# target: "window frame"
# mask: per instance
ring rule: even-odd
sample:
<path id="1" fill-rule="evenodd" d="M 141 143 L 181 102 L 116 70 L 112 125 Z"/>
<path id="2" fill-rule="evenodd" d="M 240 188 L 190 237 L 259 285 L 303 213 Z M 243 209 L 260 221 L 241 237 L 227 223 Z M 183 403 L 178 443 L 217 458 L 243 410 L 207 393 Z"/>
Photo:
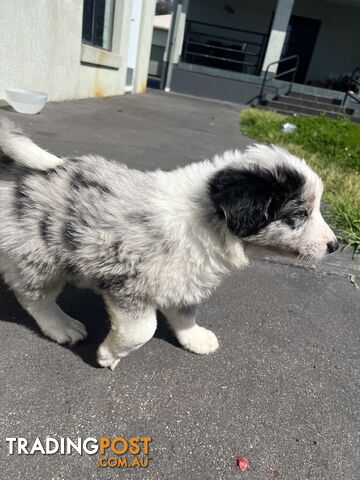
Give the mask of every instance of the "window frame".
<path id="1" fill-rule="evenodd" d="M 118 70 L 123 66 L 124 58 L 124 46 L 123 37 L 126 33 L 129 20 L 129 16 L 123 0 L 115 0 L 114 5 L 112 28 L 112 50 L 110 51 L 100 47 L 94 46 L 86 42 L 81 38 L 80 63 L 85 66 L 87 65 L 97 67 L 108 68 L 114 70 Z"/>
<path id="2" fill-rule="evenodd" d="M 97 0 L 93 0 L 92 16 L 91 33 L 91 40 L 86 40 L 83 36 L 84 34 L 82 26 L 82 44 L 95 48 L 103 50 L 107 52 L 112 52 L 113 45 L 114 23 L 116 8 L 116 0 L 113 0 L 112 5 L 110 22 L 109 27 L 110 32 L 109 36 L 110 40 L 109 43 L 110 45 L 108 49 L 102 46 L 95 44 L 93 38 L 94 38 L 95 22 L 95 9 Z M 83 11 L 83 20 L 84 18 L 84 9 Z"/>

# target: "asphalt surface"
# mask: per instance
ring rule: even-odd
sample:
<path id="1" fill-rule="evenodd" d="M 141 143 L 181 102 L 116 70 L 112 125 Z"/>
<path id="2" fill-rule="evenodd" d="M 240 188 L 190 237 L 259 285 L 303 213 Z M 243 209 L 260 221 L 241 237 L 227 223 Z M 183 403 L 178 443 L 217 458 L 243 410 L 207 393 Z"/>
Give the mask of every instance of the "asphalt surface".
<path id="1" fill-rule="evenodd" d="M 33 321 L 21 308 L 4 285 L 0 286 L 0 456 L 0 478 L 33 480 L 64 479 L 153 479 L 206 480 L 210 479 L 287 480 L 358 480 L 360 475 L 359 398 L 359 319 L 359 266 L 348 253 L 332 257 L 319 268 L 305 267 L 274 259 L 255 262 L 252 267 L 229 277 L 200 310 L 198 323 L 213 329 L 219 338 L 220 348 L 215 354 L 203 357 L 181 350 L 160 316 L 157 335 L 146 345 L 123 360 L 114 372 L 96 367 L 95 351 L 109 328 L 102 300 L 91 292 L 67 286 L 59 301 L 66 312 L 85 323 L 90 334 L 87 341 L 73 348 L 62 347 L 43 337 Z M 251 142 L 239 134 L 239 106 L 176 95 L 152 92 L 142 95 L 48 104 L 40 115 L 26 117 L 4 110 L 4 114 L 14 119 L 28 131 L 38 143 L 56 154 L 99 153 L 140 169 L 171 168 L 208 157 L 227 148 L 242 147 Z M 37 437 L 129 437 L 152 436 L 149 467 L 145 469 L 98 468 L 99 455 L 9 455 L 5 437 L 26 437 L 31 444 Z M 235 465 L 238 455 L 248 458 L 250 469 L 244 473 Z"/>

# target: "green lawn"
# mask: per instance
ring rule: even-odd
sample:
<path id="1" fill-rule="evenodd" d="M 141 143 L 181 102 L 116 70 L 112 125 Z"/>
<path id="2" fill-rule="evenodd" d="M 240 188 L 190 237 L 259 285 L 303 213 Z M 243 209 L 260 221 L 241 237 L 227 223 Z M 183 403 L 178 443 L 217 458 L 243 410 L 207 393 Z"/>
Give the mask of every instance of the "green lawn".
<path id="1" fill-rule="evenodd" d="M 241 128 L 243 133 L 262 142 L 283 146 L 296 155 L 305 159 L 323 179 L 325 185 L 324 200 L 329 206 L 325 213 L 340 238 L 354 248 L 354 253 L 360 253 L 360 126 L 346 120 L 335 120 L 325 117 L 288 117 L 275 113 L 252 108 L 245 110 L 241 113 Z M 295 133 L 287 134 L 282 132 L 282 126 L 286 121 L 297 125 L 298 129 Z"/>

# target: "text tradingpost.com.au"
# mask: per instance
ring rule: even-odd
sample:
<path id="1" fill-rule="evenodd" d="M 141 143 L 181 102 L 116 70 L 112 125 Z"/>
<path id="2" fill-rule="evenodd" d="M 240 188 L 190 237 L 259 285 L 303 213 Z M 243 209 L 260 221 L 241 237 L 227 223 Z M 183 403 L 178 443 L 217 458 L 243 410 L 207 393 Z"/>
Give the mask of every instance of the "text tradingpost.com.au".
<path id="1" fill-rule="evenodd" d="M 112 438 L 106 437 L 96 438 L 92 437 L 72 439 L 68 437 L 58 437 L 60 438 L 48 437 L 42 439 L 37 436 L 34 442 L 22 437 L 8 437 L 6 440 L 9 455 L 32 455 L 36 454 L 47 455 L 70 455 L 74 454 L 83 455 L 98 455 L 98 466 L 104 468 L 108 467 L 113 468 L 119 467 L 142 468 L 147 468 L 149 465 L 149 456 L 150 444 L 153 438 L 146 436 L 125 438 L 121 436 Z"/>

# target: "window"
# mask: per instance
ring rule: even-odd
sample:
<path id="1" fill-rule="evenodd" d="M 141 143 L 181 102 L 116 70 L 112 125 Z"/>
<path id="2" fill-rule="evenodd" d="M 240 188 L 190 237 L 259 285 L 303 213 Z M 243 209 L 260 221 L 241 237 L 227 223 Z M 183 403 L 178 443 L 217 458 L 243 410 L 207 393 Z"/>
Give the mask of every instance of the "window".
<path id="1" fill-rule="evenodd" d="M 112 46 L 112 39 L 113 23 L 115 0 L 84 0 L 83 23 L 82 41 L 87 44 L 107 50 L 111 50 Z"/>

